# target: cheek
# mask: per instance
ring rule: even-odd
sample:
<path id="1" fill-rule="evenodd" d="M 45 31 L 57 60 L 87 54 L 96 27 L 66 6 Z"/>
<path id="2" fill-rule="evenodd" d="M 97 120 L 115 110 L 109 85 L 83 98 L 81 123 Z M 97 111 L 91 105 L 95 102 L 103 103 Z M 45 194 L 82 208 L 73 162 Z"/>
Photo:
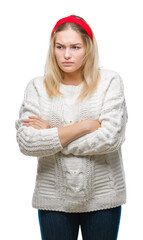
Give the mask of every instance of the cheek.
<path id="1" fill-rule="evenodd" d="M 59 62 L 61 58 L 61 56 L 60 52 L 55 50 L 55 56 L 57 61 Z"/>
<path id="2" fill-rule="evenodd" d="M 82 63 L 83 60 L 85 55 L 85 52 L 83 52 L 81 53 L 76 56 L 76 60 L 80 63 Z"/>
<path id="3" fill-rule="evenodd" d="M 55 57 L 58 62 L 59 57 L 57 53 L 55 51 Z"/>

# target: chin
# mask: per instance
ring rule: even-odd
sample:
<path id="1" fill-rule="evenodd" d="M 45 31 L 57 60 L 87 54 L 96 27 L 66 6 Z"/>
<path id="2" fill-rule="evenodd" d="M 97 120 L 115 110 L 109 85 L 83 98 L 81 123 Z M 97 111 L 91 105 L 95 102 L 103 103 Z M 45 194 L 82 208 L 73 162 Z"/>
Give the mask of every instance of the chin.
<path id="1" fill-rule="evenodd" d="M 63 68 L 63 72 L 70 73 L 72 73 L 76 71 L 76 70 L 64 69 Z"/>
<path id="2" fill-rule="evenodd" d="M 68 67 L 66 67 L 68 68 L 63 68 L 62 71 L 68 73 L 72 73 L 77 71 L 78 69 L 79 68 L 75 69 L 72 68 Z"/>

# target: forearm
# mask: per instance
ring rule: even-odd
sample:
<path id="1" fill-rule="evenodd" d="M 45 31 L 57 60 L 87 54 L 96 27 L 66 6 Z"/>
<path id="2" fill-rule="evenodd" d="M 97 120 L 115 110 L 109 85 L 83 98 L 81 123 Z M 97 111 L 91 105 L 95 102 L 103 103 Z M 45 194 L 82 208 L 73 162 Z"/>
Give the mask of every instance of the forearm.
<path id="1" fill-rule="evenodd" d="M 60 143 L 58 135 L 58 130 L 57 128 L 41 129 L 39 130 L 32 127 L 21 126 L 17 131 L 16 138 L 17 136 L 17 141 L 19 145 L 20 151 L 24 154 L 30 156 L 40 157 L 49 156 L 55 154 L 63 149 Z"/>
<path id="2" fill-rule="evenodd" d="M 100 128 L 96 131 L 81 137 L 80 138 L 75 140 L 67 146 L 60 151 L 65 155 L 72 154 L 76 156 L 82 156 L 100 154 L 105 154 L 118 150 L 121 146 L 125 140 L 125 135 L 126 125 L 128 118 L 128 116 L 126 106 L 125 106 L 118 110 L 113 110 L 108 113 L 107 112 L 103 114 L 99 117 L 99 120 L 102 121 L 101 128 Z"/>
<path id="3" fill-rule="evenodd" d="M 86 123 L 85 125 L 85 121 L 81 121 L 79 122 L 78 122 L 74 124 L 67 126 L 59 128 L 58 129 L 59 138 L 62 146 L 64 147 L 69 144 L 69 143 L 82 136 L 88 133 L 89 133 L 89 129 L 87 125 Z"/>

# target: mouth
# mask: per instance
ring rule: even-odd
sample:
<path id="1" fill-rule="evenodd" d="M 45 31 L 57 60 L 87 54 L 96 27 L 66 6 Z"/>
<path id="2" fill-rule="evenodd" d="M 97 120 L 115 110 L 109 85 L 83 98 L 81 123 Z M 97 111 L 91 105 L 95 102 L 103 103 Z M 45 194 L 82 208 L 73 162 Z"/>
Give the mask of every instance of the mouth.
<path id="1" fill-rule="evenodd" d="M 74 63 L 72 62 L 63 62 L 64 65 L 72 65 Z"/>

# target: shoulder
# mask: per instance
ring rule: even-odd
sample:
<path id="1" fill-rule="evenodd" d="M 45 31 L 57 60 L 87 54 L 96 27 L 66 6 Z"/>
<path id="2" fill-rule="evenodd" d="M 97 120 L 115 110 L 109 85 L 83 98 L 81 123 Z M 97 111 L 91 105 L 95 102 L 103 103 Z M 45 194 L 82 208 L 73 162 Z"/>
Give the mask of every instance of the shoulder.
<path id="1" fill-rule="evenodd" d="M 41 95 L 41 93 L 44 87 L 44 76 L 38 76 L 40 77 L 35 77 L 28 82 L 25 89 L 25 97 L 28 95 L 32 95 L 34 94 Z"/>
<path id="2" fill-rule="evenodd" d="M 105 80 L 109 80 L 115 78 L 121 78 L 121 75 L 120 77 L 119 73 L 116 72 L 116 71 L 108 69 L 102 68 L 100 68 L 99 71 L 102 79 Z"/>
<path id="3" fill-rule="evenodd" d="M 40 77 L 35 77 L 28 82 L 26 88 L 27 89 L 34 87 L 37 88 L 41 88 L 39 87 L 43 86 L 44 80 L 44 76 L 38 76 Z"/>
<path id="4" fill-rule="evenodd" d="M 106 89 L 107 90 L 109 86 L 113 85 L 112 86 L 112 88 L 116 88 L 115 89 L 117 88 L 121 90 L 119 91 L 124 91 L 123 81 L 122 78 L 119 73 L 113 70 L 101 68 L 99 69 L 100 75 L 100 80 L 103 85 Z"/>

